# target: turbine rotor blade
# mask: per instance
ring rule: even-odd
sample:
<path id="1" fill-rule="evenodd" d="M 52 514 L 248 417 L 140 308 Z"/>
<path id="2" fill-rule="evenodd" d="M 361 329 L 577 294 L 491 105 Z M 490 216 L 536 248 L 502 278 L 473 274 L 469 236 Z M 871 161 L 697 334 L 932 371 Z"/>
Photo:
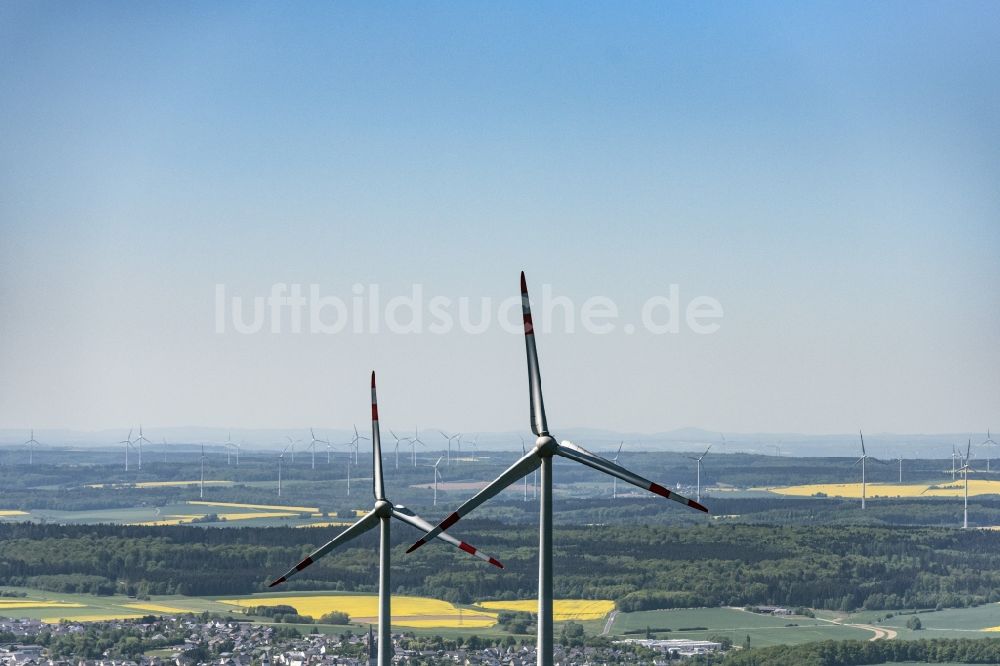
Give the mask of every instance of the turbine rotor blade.
<path id="1" fill-rule="evenodd" d="M 644 478 L 604 458 L 590 452 L 571 442 L 563 441 L 556 450 L 557 454 L 575 461 L 653 493 L 687 506 L 707 513 L 708 509 L 698 502 L 671 491 L 661 485 Z"/>
<path id="2" fill-rule="evenodd" d="M 375 511 L 371 511 L 330 541 L 312 553 L 283 575 L 270 583 L 269 588 L 284 582 L 291 576 L 304 569 L 333 549 L 357 537 L 378 524 L 379 518 Z"/>
<path id="3" fill-rule="evenodd" d="M 542 461 L 534 448 L 517 461 L 496 479 L 474 496 L 461 505 L 458 509 L 443 520 L 408 549 L 407 553 L 412 552 L 456 523 L 459 519 L 499 493 L 504 489 L 540 466 Z"/>
<path id="4" fill-rule="evenodd" d="M 436 537 L 496 567 L 503 569 L 503 564 L 492 556 L 481 552 L 473 546 L 452 536 L 445 532 L 440 532 Z M 402 505 L 394 505 L 392 513 L 394 517 L 426 533 L 434 529 L 432 525 Z"/>
<path id="5" fill-rule="evenodd" d="M 372 425 L 373 461 L 373 487 L 374 495 L 376 500 L 381 500 L 385 499 L 379 426 L 378 419 L 378 415 L 375 372 L 373 370 L 371 375 Z"/>
<path id="6" fill-rule="evenodd" d="M 541 379 L 528 292 L 524 273 L 522 270 L 520 279 L 521 296 L 529 382 L 531 430 L 537 437 L 548 433 L 542 393 Z"/>

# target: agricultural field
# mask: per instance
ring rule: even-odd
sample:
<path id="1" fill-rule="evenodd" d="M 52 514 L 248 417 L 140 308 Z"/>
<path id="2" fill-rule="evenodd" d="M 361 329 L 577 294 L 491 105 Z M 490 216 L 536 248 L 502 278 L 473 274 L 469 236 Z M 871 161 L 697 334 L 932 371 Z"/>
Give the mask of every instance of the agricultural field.
<path id="1" fill-rule="evenodd" d="M 606 600 L 558 599 L 554 600 L 553 615 L 555 621 L 577 621 L 600 620 L 604 618 L 615 608 L 614 601 Z M 538 609 L 538 599 L 529 600 L 497 601 L 476 602 L 477 606 L 493 611 L 506 610 L 536 613 Z"/>
<path id="2" fill-rule="evenodd" d="M 961 638 L 996 637 L 1000 631 L 1000 604 L 992 603 L 974 607 L 920 612 L 915 615 L 921 620 L 922 629 L 917 631 L 906 628 L 906 621 L 915 616 L 912 612 L 894 613 L 890 611 L 865 611 L 849 615 L 844 621 L 854 623 L 865 623 L 878 627 L 894 630 L 900 639 L 937 638 Z M 884 617 L 890 613 L 893 617 Z"/>
<path id="3" fill-rule="evenodd" d="M 610 630 L 610 635 L 623 636 L 629 631 L 644 632 L 648 626 L 656 638 L 680 638 L 706 640 L 713 636 L 729 637 L 737 645 L 742 644 L 748 634 L 751 639 L 751 645 L 755 647 L 783 644 L 797 644 L 823 640 L 868 640 L 875 637 L 875 633 L 866 629 L 844 625 L 830 620 L 800 616 L 773 616 L 754 613 L 734 608 L 696 608 L 630 612 L 617 614 Z"/>
<path id="4" fill-rule="evenodd" d="M 917 484 L 867 483 L 867 495 L 869 499 L 877 497 L 898 498 L 933 497 L 960 497 L 964 495 L 964 482 L 947 480 Z M 787 496 L 810 497 L 821 493 L 829 497 L 860 499 L 862 487 L 860 483 L 834 483 L 830 484 L 807 484 L 791 486 L 766 488 L 769 492 Z M 969 479 L 969 496 L 981 495 L 1000 494 L 1000 480 Z"/>
<path id="5" fill-rule="evenodd" d="M 217 600 L 218 602 L 245 608 L 262 605 L 288 605 L 294 607 L 299 613 L 317 620 L 323 615 L 332 611 L 348 612 L 352 620 L 363 624 L 376 622 L 378 613 L 378 597 L 374 595 L 301 594 L 279 596 L 261 595 Z M 394 596 L 392 600 L 392 622 L 394 626 L 426 628 L 430 627 L 487 628 L 496 624 L 496 614 L 491 612 L 466 610 L 444 601 L 424 597 Z"/>

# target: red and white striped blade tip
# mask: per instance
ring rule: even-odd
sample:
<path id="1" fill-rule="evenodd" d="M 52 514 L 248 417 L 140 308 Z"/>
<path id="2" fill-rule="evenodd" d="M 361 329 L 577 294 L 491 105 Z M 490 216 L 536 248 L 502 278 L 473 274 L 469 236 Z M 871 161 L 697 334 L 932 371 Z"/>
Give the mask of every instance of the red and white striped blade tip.
<path id="1" fill-rule="evenodd" d="M 656 494 L 669 499 L 681 498 L 686 505 L 697 510 L 707 513 L 709 513 L 708 509 L 697 501 L 684 497 L 676 493 L 671 492 L 670 490 L 656 483 L 651 483 L 649 490 L 650 491 Z"/>
<path id="2" fill-rule="evenodd" d="M 459 542 L 459 548 L 465 552 L 484 560 L 497 567 L 503 569 L 504 565 L 500 562 L 491 556 L 489 556 L 484 553 L 479 553 L 477 548 L 463 541 Z"/>
<path id="3" fill-rule="evenodd" d="M 527 293 L 526 279 L 524 271 L 521 271 L 520 276 L 520 286 L 522 295 Z"/>

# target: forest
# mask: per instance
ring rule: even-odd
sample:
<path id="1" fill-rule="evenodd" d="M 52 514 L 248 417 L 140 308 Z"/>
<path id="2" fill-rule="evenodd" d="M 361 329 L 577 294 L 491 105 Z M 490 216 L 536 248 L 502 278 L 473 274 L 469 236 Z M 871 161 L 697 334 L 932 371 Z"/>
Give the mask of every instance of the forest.
<path id="1" fill-rule="evenodd" d="M 940 639 L 873 641 L 825 641 L 792 646 L 776 646 L 729 652 L 723 660 L 713 662 L 725 666 L 855 666 L 905 662 L 983 664 L 1000 664 L 1000 639 Z M 691 663 L 714 663 L 709 660 L 696 659 Z"/>
<path id="2" fill-rule="evenodd" d="M 555 538 L 555 594 L 566 598 L 613 598 L 620 610 L 729 605 L 772 604 L 841 610 L 958 607 L 1000 601 L 1000 533 L 994 531 L 864 526 L 808 527 L 726 524 L 706 524 L 694 526 L 594 526 L 556 529 Z M 337 533 L 331 529 L 87 526 L 0 524 L 0 584 L 63 592 L 210 595 L 241 594 L 264 590 L 267 582 Z M 537 585 L 536 530 L 483 520 L 467 520 L 455 532 L 501 559 L 507 568 L 499 571 L 442 543 L 407 556 L 404 552 L 416 532 L 393 530 L 393 586 L 395 593 L 425 595 L 456 602 L 533 597 Z M 374 535 L 367 535 L 291 578 L 284 589 L 373 592 L 377 583 Z"/>

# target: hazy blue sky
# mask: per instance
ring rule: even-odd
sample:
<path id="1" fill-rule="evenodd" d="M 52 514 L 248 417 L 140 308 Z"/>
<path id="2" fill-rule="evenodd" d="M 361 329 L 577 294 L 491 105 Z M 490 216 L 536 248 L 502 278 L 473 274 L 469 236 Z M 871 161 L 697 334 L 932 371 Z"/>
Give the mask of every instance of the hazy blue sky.
<path id="1" fill-rule="evenodd" d="M 494 328 L 483 334 L 216 334 L 215 284 L 243 297 L 264 296 L 274 282 L 320 284 L 324 293 L 350 299 L 352 284 L 378 284 L 386 298 L 422 284 L 427 296 L 516 296 L 518 271 L 525 269 L 536 299 L 543 284 L 575 300 L 607 295 L 633 321 L 642 301 L 679 285 L 682 304 L 698 294 L 717 298 L 726 313 L 716 334 L 539 334 L 550 425 L 654 431 L 689 425 L 731 431 L 956 431 L 1000 426 L 1000 3 L 398 3 L 8 2 L 0 8 L 0 427 L 126 427 L 132 423 L 250 427 L 344 426 L 366 420 L 368 370 L 379 370 L 383 420 L 390 425 L 434 425 L 470 431 L 529 427 L 521 337 Z"/>

